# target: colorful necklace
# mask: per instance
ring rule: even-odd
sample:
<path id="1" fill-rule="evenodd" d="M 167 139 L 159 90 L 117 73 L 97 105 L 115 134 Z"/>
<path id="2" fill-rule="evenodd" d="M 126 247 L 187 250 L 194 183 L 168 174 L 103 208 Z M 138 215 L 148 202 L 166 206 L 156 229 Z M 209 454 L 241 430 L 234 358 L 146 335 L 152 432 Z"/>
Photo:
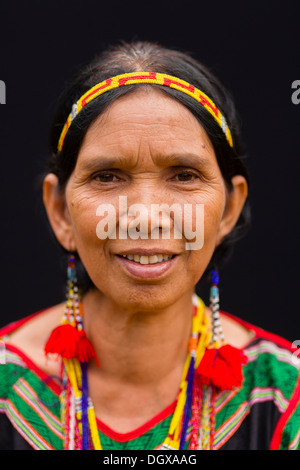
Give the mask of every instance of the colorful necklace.
<path id="1" fill-rule="evenodd" d="M 241 385 L 242 380 L 241 365 L 247 360 L 241 351 L 223 343 L 224 339 L 220 327 L 216 305 L 218 301 L 218 293 L 216 281 L 211 289 L 211 305 L 213 309 L 213 325 L 211 329 L 210 319 L 205 311 L 205 305 L 201 299 L 194 294 L 192 301 L 194 306 L 191 333 L 175 409 L 170 424 L 168 434 L 159 449 L 180 450 L 186 449 L 189 440 L 189 450 L 213 449 L 215 412 L 214 408 L 216 389 L 229 389 Z M 62 359 L 62 372 L 63 390 L 60 397 L 61 407 L 61 418 L 65 436 L 64 443 L 64 450 L 102 450 L 95 412 L 89 395 L 88 384 L 88 362 L 95 358 L 99 366 L 94 350 L 83 329 L 83 317 L 82 304 L 77 285 L 74 257 L 70 257 L 68 268 L 68 280 L 67 299 L 61 325 L 53 330 L 45 347 L 45 354 L 59 354 Z"/>

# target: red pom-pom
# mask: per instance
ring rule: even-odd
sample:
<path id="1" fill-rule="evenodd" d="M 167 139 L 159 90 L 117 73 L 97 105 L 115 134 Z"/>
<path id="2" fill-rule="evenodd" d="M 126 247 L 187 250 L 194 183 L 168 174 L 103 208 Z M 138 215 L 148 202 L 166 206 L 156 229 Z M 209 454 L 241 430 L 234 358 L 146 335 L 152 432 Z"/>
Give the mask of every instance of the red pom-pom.
<path id="1" fill-rule="evenodd" d="M 202 384 L 208 385 L 211 384 L 222 390 L 231 390 L 232 388 L 241 386 L 243 380 L 242 365 L 247 363 L 247 358 L 244 354 L 243 351 L 230 345 L 225 345 L 217 349 L 213 348 L 206 350 L 206 351 L 198 367 L 197 372 L 201 377 Z"/>
<path id="2" fill-rule="evenodd" d="M 80 362 L 87 362 L 92 359 L 96 359 L 97 364 L 99 365 L 98 359 L 97 359 L 95 351 L 91 343 L 87 337 L 85 332 L 86 331 L 82 330 L 78 332 L 79 336 L 79 340 L 77 346 L 77 357 Z"/>
<path id="3" fill-rule="evenodd" d="M 79 337 L 77 329 L 69 324 L 64 324 L 55 328 L 52 332 L 45 346 L 45 354 L 47 355 L 50 353 L 59 355 L 67 359 L 70 359 L 76 357 L 77 351 L 77 346 L 79 339 Z"/>
<path id="4" fill-rule="evenodd" d="M 66 359 L 77 358 L 81 362 L 87 362 L 90 360 L 95 358 L 99 368 L 100 366 L 93 347 L 83 330 L 79 331 L 76 328 L 69 324 L 65 324 L 59 326 L 53 330 L 45 346 L 45 354 L 56 354 Z"/>

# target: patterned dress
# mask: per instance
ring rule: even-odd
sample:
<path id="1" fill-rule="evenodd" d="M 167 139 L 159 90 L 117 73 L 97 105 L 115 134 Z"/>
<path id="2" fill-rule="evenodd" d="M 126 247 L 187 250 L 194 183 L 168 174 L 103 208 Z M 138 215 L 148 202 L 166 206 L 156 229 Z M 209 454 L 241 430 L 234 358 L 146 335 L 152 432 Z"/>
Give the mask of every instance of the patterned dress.
<path id="1" fill-rule="evenodd" d="M 217 394 L 215 404 L 215 423 L 214 450 L 293 450 L 300 449 L 300 383 L 299 379 L 300 361 L 297 350 L 288 341 L 229 315 L 253 333 L 251 339 L 243 350 L 249 361 L 244 367 L 244 381 L 242 387 L 233 391 L 222 391 Z M 0 450 L 63 450 L 63 431 L 60 419 L 60 402 L 61 384 L 59 378 L 48 376 L 41 370 L 18 348 L 8 343 L 6 338 L 10 333 L 30 319 L 32 316 L 0 329 Z M 98 429 L 103 449 L 108 450 L 148 450 L 159 449 L 167 434 L 176 403 L 174 402 L 138 429 L 124 434 L 116 432 L 97 419 Z M 190 433 L 188 432 L 186 446 L 188 450 Z"/>

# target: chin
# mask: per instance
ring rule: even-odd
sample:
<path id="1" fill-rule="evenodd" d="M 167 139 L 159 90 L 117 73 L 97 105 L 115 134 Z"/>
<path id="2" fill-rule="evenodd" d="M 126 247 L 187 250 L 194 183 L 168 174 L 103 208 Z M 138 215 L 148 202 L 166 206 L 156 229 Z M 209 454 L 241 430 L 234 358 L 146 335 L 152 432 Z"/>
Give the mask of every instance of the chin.
<path id="1" fill-rule="evenodd" d="M 187 288 L 186 290 L 176 287 L 174 284 L 168 283 L 168 285 L 140 285 L 119 290 L 122 295 L 115 296 L 109 295 L 112 301 L 118 304 L 122 310 L 129 310 L 150 311 L 163 309 L 168 307 L 175 303 L 178 300 L 185 296 L 191 296 L 194 290 L 194 287 Z"/>

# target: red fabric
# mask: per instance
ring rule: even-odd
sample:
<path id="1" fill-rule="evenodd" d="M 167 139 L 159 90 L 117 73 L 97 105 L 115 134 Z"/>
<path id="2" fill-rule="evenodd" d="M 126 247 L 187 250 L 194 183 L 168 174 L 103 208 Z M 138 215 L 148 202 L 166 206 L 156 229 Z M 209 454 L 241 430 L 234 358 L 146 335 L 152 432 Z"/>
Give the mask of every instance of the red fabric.
<path id="1" fill-rule="evenodd" d="M 25 354 L 19 349 L 16 347 L 10 344 L 5 344 L 5 348 L 10 351 L 18 355 L 24 362 L 30 370 L 31 370 L 46 383 L 52 391 L 54 391 L 58 396 L 61 392 L 61 384 L 59 384 L 55 381 L 55 377 L 50 376 L 47 374 L 41 369 Z"/>
<path id="2" fill-rule="evenodd" d="M 22 325 L 26 323 L 38 315 L 43 313 L 49 309 L 43 309 L 45 310 L 38 311 L 30 315 L 19 320 L 13 322 L 1 328 L 0 329 L 0 338 L 10 334 L 11 333 L 22 326 Z"/>
<path id="3" fill-rule="evenodd" d="M 114 440 L 120 442 L 126 442 L 135 439 L 139 437 L 155 426 L 169 416 L 174 412 L 176 407 L 177 401 L 175 400 L 174 402 L 165 408 L 160 412 L 144 424 L 135 429 L 135 430 L 123 433 L 116 432 L 96 417 L 97 425 L 98 429 Z"/>
<path id="4" fill-rule="evenodd" d="M 282 347 L 287 349 L 293 353 L 295 349 L 290 341 L 278 335 L 265 330 L 252 324 L 229 313 L 222 311 L 219 312 L 227 317 L 232 319 L 238 323 L 243 326 L 248 330 L 252 331 L 255 335 L 255 338 L 263 338 L 268 340 Z M 253 338 L 249 341 L 252 342 Z M 244 345 L 245 348 L 248 344 Z"/>
<path id="5" fill-rule="evenodd" d="M 270 450 L 280 450 L 280 447 L 282 438 L 282 434 L 285 426 L 295 410 L 297 406 L 300 401 L 300 381 L 298 380 L 291 399 L 289 404 L 285 412 L 281 416 L 274 431 L 270 446 Z"/>

